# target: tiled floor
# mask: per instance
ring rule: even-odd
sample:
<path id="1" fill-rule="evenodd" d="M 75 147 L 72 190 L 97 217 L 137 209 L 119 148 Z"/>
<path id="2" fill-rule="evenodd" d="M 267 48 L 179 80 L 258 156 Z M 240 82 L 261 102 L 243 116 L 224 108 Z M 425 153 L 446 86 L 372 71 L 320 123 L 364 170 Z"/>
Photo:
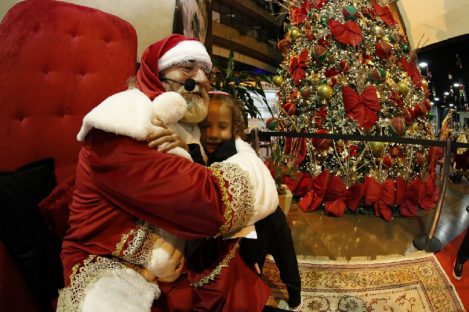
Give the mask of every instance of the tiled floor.
<path id="1" fill-rule="evenodd" d="M 303 255 L 327 257 L 331 259 L 342 257 L 349 259 L 353 257 L 368 257 L 372 259 L 378 256 L 396 254 L 404 255 L 418 250 L 413 246 L 413 239 L 421 233 L 427 233 L 432 222 L 433 212 L 411 218 L 397 217 L 391 222 L 387 222 L 380 218 L 364 215 L 348 215 L 338 218 L 325 215 L 322 210 L 311 213 L 305 213 L 299 209 L 297 205 L 293 204 L 288 215 L 297 254 Z M 439 239 L 443 246 L 469 226 L 469 213 L 465 210 L 469 203 L 469 181 L 463 177 L 461 184 L 448 183 L 447 191 L 440 220 L 436 229 L 435 236 Z"/>

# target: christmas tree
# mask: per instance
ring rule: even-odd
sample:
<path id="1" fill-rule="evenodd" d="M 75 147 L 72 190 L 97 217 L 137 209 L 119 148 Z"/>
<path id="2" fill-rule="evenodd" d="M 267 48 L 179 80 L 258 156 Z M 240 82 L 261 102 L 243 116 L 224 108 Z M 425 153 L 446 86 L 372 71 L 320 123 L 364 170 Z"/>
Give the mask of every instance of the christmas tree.
<path id="1" fill-rule="evenodd" d="M 428 117 L 431 106 L 428 97 L 428 82 L 422 78 L 415 62 L 416 57 L 402 35 L 386 1 L 344 0 L 299 0 L 282 3 L 288 8 L 288 27 L 285 37 L 277 43 L 283 55 L 283 60 L 273 82 L 279 87 L 278 98 L 279 114 L 275 122 L 270 123 L 270 128 L 280 131 L 294 132 L 384 136 L 395 136 L 420 139 L 434 139 L 433 129 Z M 287 182 L 300 199 L 300 207 L 307 212 L 323 207 L 329 214 L 340 216 L 347 212 L 373 213 L 389 221 L 395 215 L 413 216 L 421 209 L 429 210 L 433 208 L 438 195 L 434 176 L 437 149 L 414 145 L 395 143 L 296 138 L 283 141 L 284 153 L 296 155 L 296 165 L 303 174 Z"/>

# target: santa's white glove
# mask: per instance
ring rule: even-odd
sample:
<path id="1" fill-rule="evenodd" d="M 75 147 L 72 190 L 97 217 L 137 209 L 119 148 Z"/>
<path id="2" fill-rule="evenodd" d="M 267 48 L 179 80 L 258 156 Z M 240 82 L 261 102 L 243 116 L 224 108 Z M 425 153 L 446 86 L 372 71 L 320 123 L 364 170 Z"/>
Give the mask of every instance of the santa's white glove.
<path id="1" fill-rule="evenodd" d="M 180 276 L 185 260 L 183 253 L 185 246 L 185 240 L 177 237 L 163 230 L 160 230 L 160 237 L 157 238 L 154 244 L 150 261 L 146 268 L 156 276 L 158 281 L 169 282 L 173 282 Z"/>

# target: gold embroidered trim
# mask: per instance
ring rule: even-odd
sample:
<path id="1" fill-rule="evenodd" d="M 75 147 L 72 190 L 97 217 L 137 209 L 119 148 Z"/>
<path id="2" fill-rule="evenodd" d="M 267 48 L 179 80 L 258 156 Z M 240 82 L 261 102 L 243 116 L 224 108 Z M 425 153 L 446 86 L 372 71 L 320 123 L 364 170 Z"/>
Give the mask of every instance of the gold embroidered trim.
<path id="1" fill-rule="evenodd" d="M 125 233 L 121 235 L 121 240 L 116 245 L 116 249 L 112 254 L 115 256 L 119 257 L 122 251 L 125 244 L 131 235 L 133 235 L 135 231 L 135 229 L 131 229 L 128 233 Z"/>
<path id="2" fill-rule="evenodd" d="M 217 266 L 206 276 L 200 279 L 199 281 L 190 283 L 191 286 L 195 287 L 199 287 L 209 283 L 214 280 L 220 274 L 222 269 L 229 266 L 229 262 L 234 258 L 239 247 L 239 241 L 238 241 Z"/>
<path id="3" fill-rule="evenodd" d="M 216 175 L 218 179 L 222 178 L 219 182 L 222 187 L 223 199 L 225 206 L 225 223 L 220 228 L 220 234 L 226 234 L 238 230 L 246 225 L 254 213 L 254 196 L 253 191 L 249 182 L 249 174 L 238 165 L 226 162 L 214 163 L 210 168 L 213 172 L 217 171 Z M 225 187 L 225 180 L 228 184 L 228 188 Z M 226 199 L 229 202 L 225 202 L 225 197 Z"/>
<path id="4" fill-rule="evenodd" d="M 139 265 L 147 265 L 151 259 L 151 255 L 154 243 L 159 236 L 157 229 L 145 222 L 138 222 L 136 228 L 132 229 L 128 232 L 121 235 L 121 240 L 116 245 L 116 250 L 111 254 L 128 262 Z M 123 247 L 127 244 L 126 248 Z"/>
<path id="5" fill-rule="evenodd" d="M 232 225 L 233 213 L 229 200 L 228 192 L 225 186 L 225 181 L 220 170 L 215 168 L 210 167 L 209 169 L 212 173 L 217 179 L 219 185 L 222 192 L 222 199 L 224 207 L 225 207 L 224 212 L 225 223 L 220 227 L 220 233 L 229 233 Z"/>

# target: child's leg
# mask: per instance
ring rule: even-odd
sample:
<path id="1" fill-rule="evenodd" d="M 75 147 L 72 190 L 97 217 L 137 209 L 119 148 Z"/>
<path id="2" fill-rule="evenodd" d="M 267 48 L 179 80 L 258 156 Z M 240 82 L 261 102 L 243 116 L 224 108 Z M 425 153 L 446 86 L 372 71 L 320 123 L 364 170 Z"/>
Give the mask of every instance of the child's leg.
<path id="1" fill-rule="evenodd" d="M 267 250 L 270 240 L 272 239 L 273 233 L 266 224 L 266 219 L 256 222 L 255 226 L 257 234 L 257 239 L 252 239 L 242 238 L 240 246 L 240 254 L 242 258 L 248 266 L 252 269 L 254 269 L 256 265 L 259 270 L 259 275 L 262 271 L 262 268 L 264 264 L 267 254 Z"/>
<path id="2" fill-rule="evenodd" d="M 272 229 L 274 234 L 270 239 L 267 252 L 272 255 L 279 270 L 281 280 L 286 284 L 289 296 L 288 303 L 290 307 L 297 307 L 301 302 L 301 280 L 299 272 L 297 259 L 290 230 L 285 215 L 279 207 L 273 214 L 268 217 L 269 224 Z"/>

